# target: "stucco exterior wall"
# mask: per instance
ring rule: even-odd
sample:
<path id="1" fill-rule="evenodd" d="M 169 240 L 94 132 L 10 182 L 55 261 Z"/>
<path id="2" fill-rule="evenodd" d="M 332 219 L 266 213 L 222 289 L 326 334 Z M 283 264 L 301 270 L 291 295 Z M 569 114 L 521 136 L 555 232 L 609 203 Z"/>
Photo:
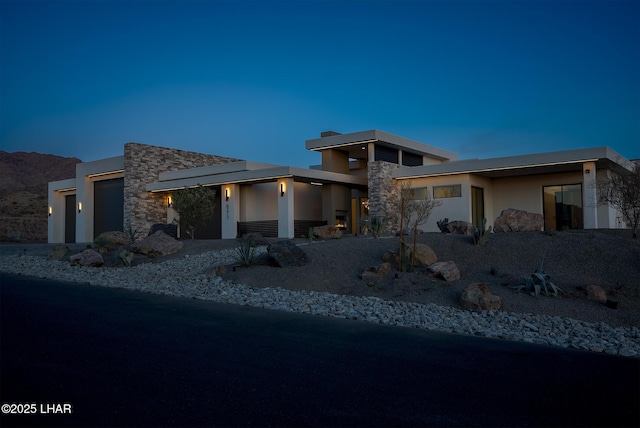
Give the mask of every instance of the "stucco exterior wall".
<path id="1" fill-rule="evenodd" d="M 240 216 L 239 221 L 244 222 L 249 221 L 274 220 L 278 220 L 278 204 L 279 190 L 276 182 L 249 184 L 240 186 Z"/>
<path id="2" fill-rule="evenodd" d="M 132 227 L 145 235 L 154 223 L 165 223 L 167 219 L 166 196 L 161 194 L 147 192 L 146 185 L 159 180 L 159 174 L 163 172 L 231 162 L 239 160 L 231 158 L 136 143 L 127 143 L 124 147 L 124 228 Z"/>
<path id="3" fill-rule="evenodd" d="M 322 186 L 318 186 L 299 182 L 294 182 L 295 190 L 294 216 L 295 220 L 313 220 L 322 221 Z"/>
<path id="4" fill-rule="evenodd" d="M 469 178 L 469 174 L 456 175 L 437 177 L 429 177 L 412 179 L 410 180 L 412 188 L 428 188 L 429 195 L 433 198 L 433 187 L 438 186 L 461 185 L 461 197 L 443 198 L 433 200 L 440 202 L 440 206 L 434 208 L 431 215 L 426 223 L 418 228 L 426 232 L 438 232 L 437 221 L 447 218 L 451 221 L 458 220 L 467 221 L 471 222 L 471 200 Z"/>
<path id="5" fill-rule="evenodd" d="M 543 199 L 542 190 L 543 186 L 574 184 L 579 184 L 583 181 L 581 172 L 571 172 L 567 173 L 536 175 L 501 178 L 493 179 L 493 210 L 494 216 L 493 220 L 487 217 L 488 224 L 492 224 L 502 211 L 509 208 L 523 210 L 534 213 L 543 214 Z"/>

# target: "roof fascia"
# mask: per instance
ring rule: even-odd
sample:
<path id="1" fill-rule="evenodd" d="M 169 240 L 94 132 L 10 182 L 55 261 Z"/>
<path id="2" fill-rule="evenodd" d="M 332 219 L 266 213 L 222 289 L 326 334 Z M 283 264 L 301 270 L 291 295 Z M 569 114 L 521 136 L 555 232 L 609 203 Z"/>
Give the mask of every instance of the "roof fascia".
<path id="1" fill-rule="evenodd" d="M 213 175 L 225 174 L 235 172 L 264 169 L 277 167 L 278 165 L 248 161 L 234 161 L 236 162 L 231 162 L 187 169 L 163 172 L 159 174 L 159 181 L 165 181 L 192 178 Z"/>
<path id="2" fill-rule="evenodd" d="M 317 151 L 366 143 L 371 142 L 380 142 L 401 149 L 415 152 L 442 160 L 458 160 L 458 154 L 442 149 L 422 143 L 379 130 L 369 130 L 352 133 L 335 135 L 305 141 L 305 146 L 307 150 Z"/>
<path id="3" fill-rule="evenodd" d="M 429 176 L 474 173 L 512 169 L 523 169 L 536 167 L 586 162 L 607 159 L 616 164 L 625 165 L 630 162 L 608 147 L 601 147 L 552 152 L 487 159 L 471 159 L 432 165 L 412 167 L 403 167 L 396 169 L 392 172 L 392 177 L 397 179 Z"/>
<path id="4" fill-rule="evenodd" d="M 271 168 L 266 168 L 255 170 L 250 170 L 211 175 L 163 181 L 149 184 L 146 187 L 147 191 L 153 192 L 174 190 L 186 187 L 194 187 L 199 185 L 210 186 L 237 183 L 247 183 L 268 181 L 286 177 L 302 178 L 302 179 L 328 183 L 330 182 L 359 185 L 367 185 L 367 180 L 363 177 L 357 177 L 346 174 L 342 174 L 294 167 L 282 166 Z"/>

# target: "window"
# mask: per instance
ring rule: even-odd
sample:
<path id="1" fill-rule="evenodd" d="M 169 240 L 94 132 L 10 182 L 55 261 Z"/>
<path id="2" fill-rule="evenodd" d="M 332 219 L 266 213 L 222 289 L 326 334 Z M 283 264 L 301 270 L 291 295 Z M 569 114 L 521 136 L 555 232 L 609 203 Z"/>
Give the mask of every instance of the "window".
<path id="1" fill-rule="evenodd" d="M 573 184 L 569 185 L 543 186 L 543 200 L 545 229 L 555 230 L 574 229 L 580 229 L 584 228 L 583 221 L 582 192 L 582 188 L 581 184 Z"/>
<path id="2" fill-rule="evenodd" d="M 434 186 L 433 191 L 433 195 L 434 199 L 461 197 L 461 184 L 457 185 L 439 186 Z"/>
<path id="3" fill-rule="evenodd" d="M 386 162 L 398 164 L 398 160 L 399 158 L 397 149 L 395 149 L 383 146 L 375 145 L 375 161 L 386 161 Z"/>
<path id="4" fill-rule="evenodd" d="M 402 156 L 402 165 L 407 166 L 419 166 L 423 165 L 423 159 L 422 155 L 406 152 L 403 151 Z"/>

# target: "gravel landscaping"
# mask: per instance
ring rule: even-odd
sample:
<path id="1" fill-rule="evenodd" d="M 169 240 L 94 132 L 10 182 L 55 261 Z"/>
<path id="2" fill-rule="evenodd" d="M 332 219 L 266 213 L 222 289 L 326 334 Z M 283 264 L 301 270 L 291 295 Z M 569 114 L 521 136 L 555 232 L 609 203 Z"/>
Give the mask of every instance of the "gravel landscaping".
<path id="1" fill-rule="evenodd" d="M 578 231 L 547 235 L 543 233 L 495 233 L 485 246 L 475 246 L 467 236 L 436 234 L 419 235 L 419 242 L 429 245 L 442 261 L 452 260 L 460 268 L 461 278 L 450 283 L 437 278 L 422 269 L 407 273 L 393 271 L 375 282 L 358 278 L 366 268 L 380 264 L 385 251 L 397 249 L 398 241 L 396 237 L 345 237 L 338 240 L 309 242 L 295 239 L 311 260 L 307 265 L 278 268 L 261 263 L 245 268 L 230 268 L 220 277 L 211 273 L 210 268 L 217 264 L 233 265 L 235 241 L 186 241 L 180 253 L 151 259 L 136 257 L 132 267 L 89 267 L 71 266 L 68 261 L 47 260 L 46 255 L 53 245 L 26 246 L 17 244 L 0 246 L 0 271 L 23 275 L 214 301 L 417 328 L 527 342 L 640 358 L 640 242 L 633 240 L 622 231 Z M 473 282 L 484 282 L 502 301 L 502 311 L 470 311 L 461 309 L 459 301 L 463 289 Z M 543 256 L 545 270 L 565 293 L 557 297 L 536 296 L 516 292 L 510 287 L 524 282 L 523 275 L 530 275 L 538 267 Z M 589 299 L 585 290 L 587 285 L 597 285 L 619 301 L 618 309 L 609 309 L 603 302 Z M 84 247 L 73 245 L 69 254 L 78 253 Z"/>

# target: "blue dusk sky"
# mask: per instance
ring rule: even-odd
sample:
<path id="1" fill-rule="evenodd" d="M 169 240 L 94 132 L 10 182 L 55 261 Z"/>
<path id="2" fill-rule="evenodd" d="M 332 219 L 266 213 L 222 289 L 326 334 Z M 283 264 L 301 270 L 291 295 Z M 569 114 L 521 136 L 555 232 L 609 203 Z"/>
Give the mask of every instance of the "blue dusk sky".
<path id="1" fill-rule="evenodd" d="M 627 158 L 640 158 L 640 0 L 562 1 L 225 1 L 98 1 L 0 0 L 0 149 L 7 151 L 34 151 L 91 160 L 121 155 L 125 143 L 130 141 L 279 164 L 304 167 L 321 162 L 318 154 L 305 150 L 303 142 L 329 130 L 347 133 L 375 128 L 458 153 L 461 158 L 485 158 L 608 145 Z"/>

